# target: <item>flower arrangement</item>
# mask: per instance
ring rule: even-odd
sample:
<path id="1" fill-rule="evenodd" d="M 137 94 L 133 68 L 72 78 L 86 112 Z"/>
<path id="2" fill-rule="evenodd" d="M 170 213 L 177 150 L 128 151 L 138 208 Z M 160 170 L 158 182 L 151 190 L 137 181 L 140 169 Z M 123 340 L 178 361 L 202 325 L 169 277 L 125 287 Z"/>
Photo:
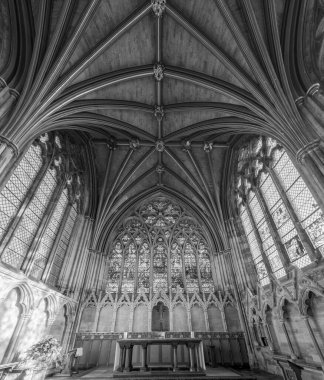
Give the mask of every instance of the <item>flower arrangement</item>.
<path id="1" fill-rule="evenodd" d="M 61 367 L 63 363 L 62 347 L 58 341 L 52 336 L 47 336 L 27 349 L 27 350 L 19 355 L 21 360 L 19 363 L 19 368 L 45 369 L 53 366 L 57 367 Z"/>

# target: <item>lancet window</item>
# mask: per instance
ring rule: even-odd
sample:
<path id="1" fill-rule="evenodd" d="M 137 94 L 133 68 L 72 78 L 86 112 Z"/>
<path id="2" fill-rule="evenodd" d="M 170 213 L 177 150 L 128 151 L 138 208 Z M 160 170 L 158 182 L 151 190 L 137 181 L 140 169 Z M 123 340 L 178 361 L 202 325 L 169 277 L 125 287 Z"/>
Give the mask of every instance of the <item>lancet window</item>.
<path id="1" fill-rule="evenodd" d="M 66 253 L 74 224 L 77 216 L 80 199 L 81 181 L 76 169 L 76 158 L 66 150 L 66 146 L 74 147 L 68 137 L 55 134 L 44 134 L 34 142 L 24 155 L 0 192 L 0 255 L 1 261 L 51 285 L 56 286 Z"/>
<path id="2" fill-rule="evenodd" d="M 213 287 L 213 283 L 210 258 L 211 250 L 204 233 L 197 221 L 187 214 L 183 208 L 162 197 L 157 197 L 138 208 L 132 216 L 126 219 L 119 229 L 111 246 L 107 261 L 105 275 L 108 285 L 108 289 L 113 292 L 122 291 L 135 292 L 142 288 L 148 293 L 151 288 L 154 293 L 161 289 L 175 291 L 178 286 L 189 292 L 198 291 L 210 291 Z"/>
<path id="3" fill-rule="evenodd" d="M 272 138 L 259 137 L 251 140 L 240 149 L 238 160 L 236 183 L 237 200 L 242 222 L 252 255 L 257 270 L 259 281 L 264 285 L 268 283 L 270 273 L 281 279 L 285 274 L 287 266 L 291 263 L 300 268 L 304 267 L 311 263 L 311 258 L 324 253 L 324 220 L 322 211 L 285 150 Z"/>

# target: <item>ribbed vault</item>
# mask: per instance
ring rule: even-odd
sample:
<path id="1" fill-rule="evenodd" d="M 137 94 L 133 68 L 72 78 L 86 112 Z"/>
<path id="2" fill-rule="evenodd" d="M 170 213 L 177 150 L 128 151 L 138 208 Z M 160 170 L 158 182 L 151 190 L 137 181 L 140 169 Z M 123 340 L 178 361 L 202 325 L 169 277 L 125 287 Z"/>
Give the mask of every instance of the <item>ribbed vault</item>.
<path id="1" fill-rule="evenodd" d="M 320 5 L 302 1 L 202 0 L 169 0 L 165 1 L 65 0 L 3 0 L 0 5 L 1 25 L 0 73 L 2 82 L 10 88 L 10 102 L 0 117 L 0 136 L 20 153 L 40 134 L 53 130 L 73 130 L 82 132 L 82 138 L 89 141 L 89 174 L 93 190 L 87 213 L 96 220 L 91 248 L 103 252 L 108 248 L 109 236 L 124 215 L 144 197 L 163 195 L 187 205 L 205 226 L 212 237 L 215 250 L 220 251 L 229 248 L 223 218 L 228 203 L 225 197 L 228 166 L 224 162 L 227 151 L 239 134 L 261 134 L 276 138 L 292 155 L 319 136 L 304 125 L 295 104 L 295 99 L 303 94 L 322 74 L 316 62 L 322 62 L 321 49 L 318 39 L 322 31 L 319 17 L 314 17 Z M 317 44 L 310 54 L 309 43 L 314 40 Z"/>

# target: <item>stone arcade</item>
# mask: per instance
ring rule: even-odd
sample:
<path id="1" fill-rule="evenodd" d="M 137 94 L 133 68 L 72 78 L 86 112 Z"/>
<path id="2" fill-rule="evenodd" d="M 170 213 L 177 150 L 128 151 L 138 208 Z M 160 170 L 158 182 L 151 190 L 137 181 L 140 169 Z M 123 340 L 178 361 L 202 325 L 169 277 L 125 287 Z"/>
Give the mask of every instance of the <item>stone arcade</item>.
<path id="1" fill-rule="evenodd" d="M 53 364 L 44 372 L 34 368 L 28 373 L 17 365 L 23 352 L 46 335 L 54 336 L 61 344 L 68 360 L 60 376 L 79 371 L 79 376 L 154 377 L 252 376 L 301 380 L 324 379 L 324 100 L 322 79 L 324 75 L 324 1 L 318 0 L 0 0 L 0 379 L 38 378 L 59 373 Z"/>

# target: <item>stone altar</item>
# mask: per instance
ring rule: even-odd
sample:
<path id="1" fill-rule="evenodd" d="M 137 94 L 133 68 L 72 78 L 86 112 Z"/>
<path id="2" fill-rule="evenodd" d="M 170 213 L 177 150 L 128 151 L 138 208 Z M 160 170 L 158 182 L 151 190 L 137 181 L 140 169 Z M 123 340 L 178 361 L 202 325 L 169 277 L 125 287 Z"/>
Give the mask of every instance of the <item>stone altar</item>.
<path id="1" fill-rule="evenodd" d="M 136 374 L 143 376 L 143 372 L 155 372 L 159 369 L 159 377 L 165 373 L 168 376 L 173 373 L 179 374 L 183 374 L 187 377 L 190 376 L 205 375 L 206 368 L 204 359 L 203 346 L 202 340 L 198 338 L 166 338 L 162 336 L 154 338 L 126 338 L 117 340 L 114 367 L 114 377 L 122 377 L 123 372 L 132 372 L 132 375 L 136 376 Z M 152 366 L 148 359 L 148 347 L 154 345 L 169 345 L 172 349 L 172 360 L 170 366 Z M 187 365 L 179 367 L 178 362 L 177 352 L 179 346 L 185 346 L 189 352 Z M 132 362 L 133 350 L 134 346 L 139 346 L 141 349 L 141 366 L 135 368 Z"/>

